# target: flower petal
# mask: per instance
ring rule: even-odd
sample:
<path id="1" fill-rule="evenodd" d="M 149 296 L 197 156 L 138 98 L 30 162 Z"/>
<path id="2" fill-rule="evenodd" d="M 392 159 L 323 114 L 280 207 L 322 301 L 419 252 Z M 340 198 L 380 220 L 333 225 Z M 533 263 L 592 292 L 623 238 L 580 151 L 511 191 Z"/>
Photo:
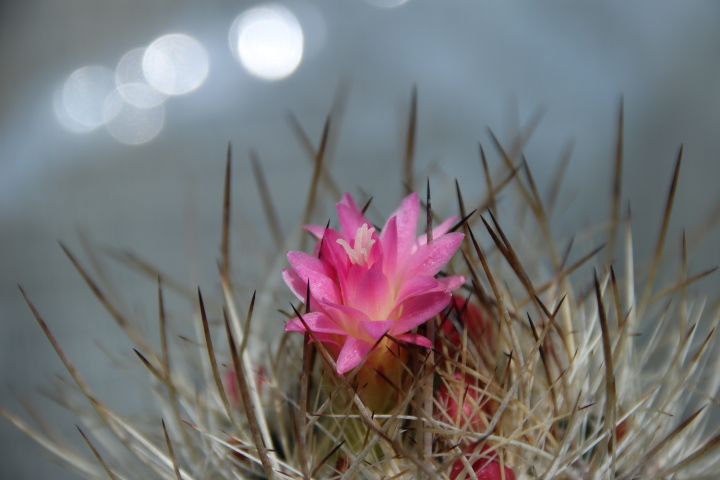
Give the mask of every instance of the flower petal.
<path id="1" fill-rule="evenodd" d="M 429 349 L 433 346 L 431 341 L 426 337 L 421 335 L 415 334 L 403 334 L 396 337 L 399 341 L 413 344 L 424 347 Z"/>
<path id="2" fill-rule="evenodd" d="M 444 285 L 439 280 L 431 276 L 414 276 L 402 282 L 401 287 L 396 298 L 397 303 L 401 303 L 406 299 L 412 297 L 429 293 L 445 291 Z"/>
<path id="3" fill-rule="evenodd" d="M 337 275 L 340 285 L 350 263 L 347 254 L 337 240 L 342 238 L 340 234 L 335 230 L 329 228 L 325 230 L 323 237 L 320 241 L 320 245 L 318 257 L 329 269 L 334 270 Z"/>
<path id="4" fill-rule="evenodd" d="M 364 216 L 356 204 L 353 198 L 349 193 L 344 193 L 342 199 L 336 206 L 341 227 L 342 234 L 349 240 L 354 238 L 357 231 L 364 223 L 371 227 L 372 225 Z"/>
<path id="5" fill-rule="evenodd" d="M 418 276 L 408 279 L 403 283 L 400 291 L 398 292 L 396 301 L 400 303 L 411 297 L 424 294 L 436 292 L 445 292 L 450 293 L 463 285 L 465 281 L 464 276 L 451 276 L 442 278 L 438 278 L 425 276 Z"/>
<path id="6" fill-rule="evenodd" d="M 308 340 L 312 343 L 314 343 L 316 339 L 318 343 L 322 343 L 331 355 L 336 354 L 344 343 L 344 336 L 335 334 L 315 333 L 314 336 L 314 340 L 312 337 Z"/>
<path id="7" fill-rule="evenodd" d="M 399 255 L 409 254 L 415 245 L 417 230 L 417 225 L 420 208 L 420 203 L 418 194 L 413 192 L 404 199 L 399 207 L 390 219 L 396 218 L 397 228 L 397 242 Z"/>
<path id="8" fill-rule="evenodd" d="M 306 294 L 306 285 L 295 271 L 291 269 L 283 269 L 282 274 L 284 280 L 286 284 L 296 296 L 300 300 L 304 302 Z"/>
<path id="9" fill-rule="evenodd" d="M 374 321 L 362 322 L 362 326 L 367 334 L 376 342 L 388 332 L 395 323 L 393 320 L 386 320 L 384 321 Z"/>
<path id="10" fill-rule="evenodd" d="M 328 316 L 332 316 L 334 321 L 341 326 L 348 336 L 359 338 L 371 343 L 377 340 L 370 336 L 364 326 L 365 323 L 372 323 L 372 320 L 366 315 L 364 311 L 345 305 L 328 302 L 319 302 L 318 306 L 324 310 Z"/>
<path id="11" fill-rule="evenodd" d="M 303 252 L 291 251 L 286 255 L 295 272 L 303 283 L 307 284 L 309 281 L 311 295 L 319 300 L 324 301 L 337 302 L 339 298 L 339 294 L 336 283 L 331 279 L 332 273 L 330 269 L 319 259 Z"/>
<path id="12" fill-rule="evenodd" d="M 343 335 L 347 333 L 330 317 L 321 312 L 309 312 L 302 315 L 302 320 L 298 317 L 291 319 L 287 324 L 284 331 L 293 332 L 305 332 L 306 330 L 305 323 L 313 333 L 325 333 Z"/>
<path id="13" fill-rule="evenodd" d="M 404 270 L 403 274 L 405 278 L 417 276 L 434 276 L 443 268 L 457 251 L 463 240 L 465 234 L 459 233 L 449 233 L 435 240 L 428 245 L 421 246 L 410 258 Z"/>
<path id="14" fill-rule="evenodd" d="M 451 292 L 461 287 L 465 282 L 465 278 L 462 276 L 451 276 L 443 278 L 437 278 L 438 282 L 442 285 L 447 292 Z"/>
<path id="15" fill-rule="evenodd" d="M 411 297 L 406 300 L 395 308 L 394 314 L 400 316 L 391 329 L 390 334 L 395 336 L 405 333 L 424 323 L 439 313 L 447 306 L 451 299 L 451 294 L 443 292 L 435 292 Z"/>
<path id="16" fill-rule="evenodd" d="M 387 317 L 389 310 L 388 305 L 392 300 L 390 297 L 391 293 L 388 281 L 383 272 L 382 264 L 379 262 L 372 266 L 369 270 L 355 266 L 351 267 L 356 278 L 352 285 L 352 289 L 348 288 L 345 292 L 345 304 L 356 308 L 363 311 L 369 316 L 371 320 L 380 320 Z"/>
<path id="17" fill-rule="evenodd" d="M 437 239 L 444 235 L 456 224 L 458 220 L 458 216 L 452 216 L 445 220 L 439 225 L 433 228 L 432 233 L 432 238 Z M 427 235 L 423 234 L 418 237 L 417 241 L 419 245 L 425 245 L 427 242 Z"/>
<path id="18" fill-rule="evenodd" d="M 356 367 L 365 359 L 372 348 L 372 344 L 362 341 L 352 337 L 347 337 L 346 341 L 341 350 L 337 360 L 336 370 L 338 374 L 342 375 Z"/>
<path id="19" fill-rule="evenodd" d="M 308 232 L 316 238 L 316 239 L 321 240 L 327 227 L 320 225 L 309 224 L 304 226 L 303 229 Z"/>
<path id="20" fill-rule="evenodd" d="M 380 242 L 382 247 L 383 259 L 383 269 L 386 275 L 391 278 L 395 277 L 398 261 L 398 240 L 397 217 L 391 217 L 381 232 Z"/>

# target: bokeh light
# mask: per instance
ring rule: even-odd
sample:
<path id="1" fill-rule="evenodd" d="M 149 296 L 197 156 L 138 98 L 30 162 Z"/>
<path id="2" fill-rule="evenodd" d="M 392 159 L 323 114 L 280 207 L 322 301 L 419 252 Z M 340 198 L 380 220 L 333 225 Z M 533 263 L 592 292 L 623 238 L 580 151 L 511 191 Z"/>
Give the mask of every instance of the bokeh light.
<path id="1" fill-rule="evenodd" d="M 140 83 L 131 83 L 120 86 L 108 95 L 103 106 L 103 113 L 106 129 L 111 136 L 121 143 L 129 145 L 139 145 L 149 142 L 159 134 L 164 126 L 165 114 L 164 106 L 160 104 L 149 108 L 141 108 L 125 100 L 128 96 L 132 97 L 144 89 L 151 90 L 148 86 Z M 129 95 L 129 91 L 137 92 Z"/>
<path id="2" fill-rule="evenodd" d="M 144 52 L 142 62 L 142 69 L 145 79 L 149 85 L 162 94 L 171 95 L 183 95 L 195 90 L 203 84 L 209 74 L 209 58 L 206 50 L 199 41 L 186 34 L 175 33 L 162 36 L 151 43 Z"/>
<path id="3" fill-rule="evenodd" d="M 289 76 L 297 69 L 303 59 L 304 41 L 303 30 L 296 16 L 284 6 L 273 4 L 266 4 L 249 9 L 241 14 L 232 24 L 229 35 L 230 47 L 236 57 L 250 73 L 265 80 L 278 80 Z"/>
<path id="4" fill-rule="evenodd" d="M 56 119 L 62 128 L 71 133 L 88 133 L 94 129 L 81 124 L 72 118 L 68 113 L 63 103 L 63 90 L 62 86 L 54 91 L 52 101 L 53 109 Z"/>
<path id="5" fill-rule="evenodd" d="M 111 70 L 102 66 L 92 65 L 82 67 L 71 73 L 64 83 L 55 104 L 55 113 L 61 125 L 70 131 L 77 133 L 92 131 L 104 124 L 103 105 L 106 98 L 115 87 L 114 76 Z"/>
<path id="6" fill-rule="evenodd" d="M 118 91 L 129 104 L 142 108 L 151 108 L 160 105 L 167 99 L 166 95 L 154 89 L 147 86 L 143 70 L 143 57 L 146 49 L 141 47 L 130 50 L 122 56 L 117 65 L 115 71 L 115 83 L 119 90 Z M 131 85 L 131 88 L 119 88 L 125 85 Z"/>

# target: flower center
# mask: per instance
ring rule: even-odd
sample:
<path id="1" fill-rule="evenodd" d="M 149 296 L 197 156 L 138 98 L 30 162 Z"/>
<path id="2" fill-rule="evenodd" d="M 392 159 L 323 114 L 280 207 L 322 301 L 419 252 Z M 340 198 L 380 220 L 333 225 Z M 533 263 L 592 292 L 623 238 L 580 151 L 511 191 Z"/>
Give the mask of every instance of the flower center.
<path id="1" fill-rule="evenodd" d="M 366 265 L 372 248 L 376 241 L 372 237 L 375 230 L 364 223 L 356 232 L 354 242 L 352 248 L 350 245 L 345 239 L 337 239 L 337 243 L 341 245 L 346 252 L 351 262 L 357 265 Z"/>

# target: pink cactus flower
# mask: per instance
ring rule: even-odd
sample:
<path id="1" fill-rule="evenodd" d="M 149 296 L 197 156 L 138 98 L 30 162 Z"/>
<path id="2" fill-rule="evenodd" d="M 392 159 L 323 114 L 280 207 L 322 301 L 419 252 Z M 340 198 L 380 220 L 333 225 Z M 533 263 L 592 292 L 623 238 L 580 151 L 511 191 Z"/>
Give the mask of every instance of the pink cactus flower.
<path id="1" fill-rule="evenodd" d="M 439 313 L 451 302 L 451 292 L 465 282 L 462 276 L 435 277 L 457 251 L 463 239 L 463 233 L 448 233 L 457 218 L 450 218 L 434 228 L 429 245 L 425 234 L 418 236 L 417 227 L 420 210 L 419 196 L 414 193 L 405 198 L 379 233 L 367 219 L 347 193 L 337 205 L 340 230 L 308 225 L 307 230 L 318 239 L 315 255 L 294 251 L 287 253 L 291 268 L 283 271 L 284 280 L 301 301 L 305 300 L 308 284 L 311 296 L 309 312 L 287 322 L 286 331 L 305 332 L 305 324 L 336 358 L 337 374 L 344 374 L 362 363 L 377 343 L 387 334 L 397 341 L 431 348 L 432 344 L 427 338 L 410 332 Z"/>

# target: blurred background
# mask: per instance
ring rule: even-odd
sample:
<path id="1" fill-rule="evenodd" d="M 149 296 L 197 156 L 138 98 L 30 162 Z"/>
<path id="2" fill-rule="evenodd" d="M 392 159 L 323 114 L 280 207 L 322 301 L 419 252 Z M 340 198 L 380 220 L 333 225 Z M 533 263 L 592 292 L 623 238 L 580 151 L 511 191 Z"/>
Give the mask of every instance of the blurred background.
<path id="1" fill-rule="evenodd" d="M 230 141 L 235 149 L 233 261 L 242 303 L 263 282 L 269 259 L 278 252 L 264 219 L 247 153 L 254 148 L 265 172 L 285 236 L 294 234 L 301 218 L 311 171 L 305 150 L 286 120 L 291 111 L 316 145 L 334 98 L 342 99 L 329 161 L 340 189 L 371 194 L 378 211 L 386 215 L 403 194 L 401 162 L 411 88 L 417 84 L 419 103 L 417 161 L 419 172 L 432 173 L 437 209 L 453 213 L 453 178 L 458 177 L 468 199 L 480 200 L 486 191 L 476 144 L 485 144 L 493 170 L 501 164 L 488 139 L 488 125 L 506 143 L 541 110 L 545 114 L 524 151 L 542 192 L 548 191 L 562 153 L 574 146 L 553 224 L 559 242 L 607 218 L 619 99 L 625 98 L 625 153 L 624 202 L 632 204 L 639 257 L 646 258 L 653 247 L 678 145 L 685 143 L 685 157 L 668 249 L 677 252 L 681 228 L 693 232 L 717 203 L 720 174 L 720 5 L 716 2 L 510 2 L 402 0 L 348 0 L 253 2 L 37 0 L 0 4 L 0 405 L 21 413 L 28 398 L 53 429 L 79 440 L 70 416 L 35 390 L 53 388 L 63 368 L 21 299 L 15 284 L 22 283 L 97 394 L 124 414 L 151 414 L 129 379 L 147 376 L 130 353 L 130 344 L 94 298 L 56 243 L 63 241 L 110 286 L 123 294 L 116 300 L 154 333 L 156 301 L 154 283 L 104 255 L 107 248 L 130 249 L 191 288 L 201 284 L 211 297 L 218 294 L 217 268 L 225 149 Z M 74 474 L 6 422 L 0 420 L 0 479 L 76 478 Z M 717 234 L 691 245 L 691 270 L 698 271 L 720 262 Z M 174 334 L 192 334 L 190 303 L 171 298 Z M 280 315 L 269 315 L 256 326 L 270 342 L 284 324 Z M 718 281 L 704 282 L 704 291 L 715 297 Z M 322 202 L 331 206 L 333 199 L 323 193 Z"/>

